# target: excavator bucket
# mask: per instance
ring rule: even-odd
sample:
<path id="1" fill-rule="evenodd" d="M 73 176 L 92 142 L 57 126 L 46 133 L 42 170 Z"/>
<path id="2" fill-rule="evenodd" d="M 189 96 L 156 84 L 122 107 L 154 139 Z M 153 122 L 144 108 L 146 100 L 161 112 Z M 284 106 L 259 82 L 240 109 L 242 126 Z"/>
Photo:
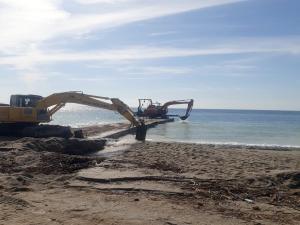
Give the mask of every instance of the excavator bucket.
<path id="1" fill-rule="evenodd" d="M 178 117 L 182 120 L 185 120 L 189 117 L 185 115 L 185 116 Z"/>
<path id="2" fill-rule="evenodd" d="M 193 100 L 192 98 L 188 104 L 187 111 L 186 109 L 186 113 L 184 116 L 178 117 L 182 120 L 185 120 L 189 117 L 192 110 L 193 104 Z"/>
<path id="3" fill-rule="evenodd" d="M 147 129 L 147 127 L 143 121 L 142 120 L 141 125 L 137 126 L 136 129 L 136 140 L 141 141 L 145 141 L 146 137 Z"/>

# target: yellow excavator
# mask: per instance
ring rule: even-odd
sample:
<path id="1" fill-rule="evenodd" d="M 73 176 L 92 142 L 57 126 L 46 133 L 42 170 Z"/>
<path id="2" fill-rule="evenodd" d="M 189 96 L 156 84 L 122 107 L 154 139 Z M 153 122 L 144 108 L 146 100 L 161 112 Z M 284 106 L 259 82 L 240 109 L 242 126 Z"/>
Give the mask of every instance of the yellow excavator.
<path id="1" fill-rule="evenodd" d="M 67 127 L 44 125 L 39 124 L 51 122 L 52 116 L 54 114 L 68 103 L 74 103 L 118 112 L 134 126 L 136 127 L 136 140 L 145 140 L 146 132 L 146 127 L 143 121 L 135 117 L 134 112 L 123 102 L 117 98 L 111 98 L 85 94 L 81 92 L 65 92 L 61 93 L 56 93 L 44 98 L 44 97 L 36 95 L 12 95 L 10 99 L 10 104 L 0 104 L 0 136 L 18 136 L 41 137 L 65 137 L 67 138 L 73 136 L 71 129 Z"/>

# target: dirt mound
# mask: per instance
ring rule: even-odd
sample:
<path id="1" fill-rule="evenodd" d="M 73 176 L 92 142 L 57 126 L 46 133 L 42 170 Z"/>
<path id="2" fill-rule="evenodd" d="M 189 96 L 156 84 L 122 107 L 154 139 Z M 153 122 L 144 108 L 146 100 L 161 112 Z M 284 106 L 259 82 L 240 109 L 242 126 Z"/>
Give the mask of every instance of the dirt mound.
<path id="1" fill-rule="evenodd" d="M 87 155 L 100 150 L 104 148 L 106 141 L 101 139 L 96 140 L 78 139 L 73 138 L 69 139 L 59 138 L 45 138 L 41 139 L 31 138 L 23 138 L 11 141 L 7 140 L 1 143 L 0 160 L 0 173 L 6 173 L 10 174 L 15 173 L 20 173 L 49 174 L 62 174 L 71 173 L 83 168 L 86 168 L 95 164 L 104 159 L 94 156 L 87 156 Z"/>
<path id="2" fill-rule="evenodd" d="M 28 202 L 21 199 L 10 196 L 5 195 L 1 194 L 0 195 L 0 204 L 8 204 L 22 207 L 26 207 L 30 205 Z"/>
<path id="3" fill-rule="evenodd" d="M 45 125 L 41 125 L 28 127 L 23 128 L 20 135 L 22 137 L 32 137 L 39 138 L 56 137 L 69 138 L 73 136 L 73 134 L 70 127 L 55 125 L 51 125 L 43 124 Z"/>
<path id="4" fill-rule="evenodd" d="M 103 158 L 92 156 L 86 156 L 70 155 L 51 152 L 38 152 L 27 150 L 13 150 L 0 155 L 0 173 L 11 174 L 19 173 L 36 174 L 63 174 L 72 173 L 84 168 L 96 165 L 96 163 L 100 163 L 103 159 Z"/>
<path id="5" fill-rule="evenodd" d="M 104 160 L 102 159 L 104 158 L 99 158 L 84 156 L 73 156 L 51 153 L 47 153 L 49 154 L 45 154 L 41 155 L 41 159 L 38 164 L 36 168 L 31 168 L 31 172 L 39 173 L 44 174 L 66 174 L 75 172 L 81 169 L 82 169 L 94 166 Z"/>
<path id="6" fill-rule="evenodd" d="M 300 189 L 300 173 L 299 171 L 297 172 L 281 173 L 276 176 L 276 177 L 280 183 L 281 183 L 292 189 Z"/>
<path id="7" fill-rule="evenodd" d="M 105 145 L 106 141 L 107 140 L 101 139 L 94 140 L 80 139 L 72 138 L 68 139 L 60 138 L 44 138 L 40 139 L 28 138 L 24 138 L 20 140 L 22 143 L 24 148 L 29 149 L 35 151 L 44 151 L 60 153 L 74 155 L 84 155 L 92 153 L 103 149 Z"/>
<path id="8" fill-rule="evenodd" d="M 255 178 L 251 178 L 246 181 L 247 184 L 251 186 L 263 186 L 271 188 L 272 187 L 277 187 L 291 189 L 299 189 L 300 187 L 300 172 L 298 171 L 292 171 L 288 172 L 284 172 L 266 176 L 260 176 Z"/>

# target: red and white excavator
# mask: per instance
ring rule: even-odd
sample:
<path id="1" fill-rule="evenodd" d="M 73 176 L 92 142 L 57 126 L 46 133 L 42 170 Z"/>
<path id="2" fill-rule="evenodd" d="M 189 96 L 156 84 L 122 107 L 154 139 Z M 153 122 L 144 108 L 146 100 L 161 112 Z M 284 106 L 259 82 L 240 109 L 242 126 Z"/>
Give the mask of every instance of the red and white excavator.
<path id="1" fill-rule="evenodd" d="M 182 120 L 186 120 L 189 117 L 192 110 L 193 104 L 193 99 L 183 100 L 176 100 L 167 102 L 163 104 L 159 103 L 153 103 L 152 99 L 139 99 L 139 106 L 136 115 L 140 117 L 145 117 L 153 119 L 154 118 L 161 118 L 178 117 Z M 168 114 L 168 107 L 172 105 L 178 105 L 181 104 L 186 104 L 187 106 L 185 115 L 182 116 L 178 115 L 172 115 Z"/>

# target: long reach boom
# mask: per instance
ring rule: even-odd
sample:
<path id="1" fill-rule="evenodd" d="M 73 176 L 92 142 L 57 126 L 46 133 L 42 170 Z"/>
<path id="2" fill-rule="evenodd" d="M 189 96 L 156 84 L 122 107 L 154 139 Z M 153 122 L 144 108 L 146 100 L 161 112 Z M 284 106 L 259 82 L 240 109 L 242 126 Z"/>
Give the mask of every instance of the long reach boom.
<path id="1" fill-rule="evenodd" d="M 116 111 L 120 113 L 123 117 L 130 121 L 132 125 L 137 126 L 141 125 L 141 121 L 135 118 L 133 111 L 123 102 L 117 98 L 111 98 L 84 94 L 80 92 L 65 92 L 61 93 L 56 93 L 49 96 L 37 102 L 36 108 L 41 110 L 44 109 L 49 109 L 48 113 L 50 117 L 59 110 L 64 107 L 66 103 L 74 103 L 98 108 L 102 108 L 107 110 Z M 111 103 L 105 102 L 102 100 L 111 101 Z M 50 109 L 50 107 L 54 107 Z"/>

